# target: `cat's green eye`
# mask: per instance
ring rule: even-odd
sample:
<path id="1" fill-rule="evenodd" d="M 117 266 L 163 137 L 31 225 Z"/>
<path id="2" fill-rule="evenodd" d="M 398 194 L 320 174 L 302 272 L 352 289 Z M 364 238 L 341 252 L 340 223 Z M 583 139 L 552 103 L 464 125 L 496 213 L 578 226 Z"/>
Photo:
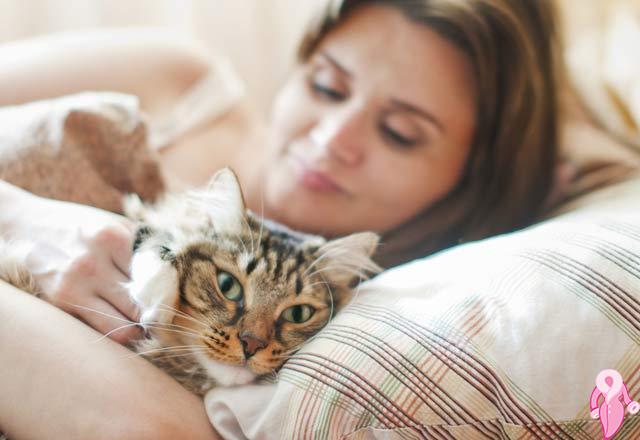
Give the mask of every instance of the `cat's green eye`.
<path id="1" fill-rule="evenodd" d="M 286 321 L 294 323 L 301 323 L 305 322 L 310 319 L 315 311 L 315 309 L 309 305 L 304 304 L 302 305 L 297 305 L 290 307 L 286 309 L 282 312 L 281 317 Z"/>
<path id="2" fill-rule="evenodd" d="M 217 275 L 217 280 L 218 286 L 221 292 L 227 299 L 238 302 L 242 300 L 243 296 L 243 291 L 242 287 L 237 279 L 227 272 L 219 271 Z"/>

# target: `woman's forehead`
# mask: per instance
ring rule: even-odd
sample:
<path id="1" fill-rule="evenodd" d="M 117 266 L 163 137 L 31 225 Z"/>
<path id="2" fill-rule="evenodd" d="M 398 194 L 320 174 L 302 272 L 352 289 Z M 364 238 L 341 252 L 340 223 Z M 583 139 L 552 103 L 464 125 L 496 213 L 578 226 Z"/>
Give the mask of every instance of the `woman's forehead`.
<path id="1" fill-rule="evenodd" d="M 341 24 L 324 38 L 317 50 L 318 55 L 327 55 L 343 68 L 355 85 L 376 94 L 393 97 L 407 102 L 432 102 L 436 105 L 444 105 L 448 102 L 455 101 L 472 108 L 475 93 L 470 64 L 465 54 L 451 43 L 424 25 L 410 21 L 399 10 L 386 6 L 375 5 L 359 8 Z"/>

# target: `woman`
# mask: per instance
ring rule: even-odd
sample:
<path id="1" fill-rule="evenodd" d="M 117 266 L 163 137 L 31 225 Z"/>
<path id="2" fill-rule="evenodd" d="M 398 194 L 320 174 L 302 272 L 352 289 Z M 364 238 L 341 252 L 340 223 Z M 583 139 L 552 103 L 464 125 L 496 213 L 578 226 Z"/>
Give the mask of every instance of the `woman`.
<path id="1" fill-rule="evenodd" d="M 163 162 L 167 170 L 184 179 L 188 172 L 188 158 L 196 150 L 198 161 L 211 167 L 190 178 L 194 184 L 221 166 L 229 163 L 240 175 L 249 208 L 298 229 L 333 236 L 364 229 L 379 231 L 384 237 L 379 260 L 388 267 L 462 242 L 525 226 L 539 215 L 552 183 L 558 134 L 557 66 L 552 8 L 548 1 L 531 0 L 405 1 L 334 1 L 301 44 L 299 65 L 279 93 L 266 128 L 249 113 L 231 113 L 227 117 L 239 126 L 231 149 L 206 150 L 203 145 L 216 145 L 212 126 L 165 150 Z M 213 436 L 200 402 L 140 359 L 127 357 L 126 350 L 114 344 L 87 344 L 96 337 L 87 327 L 43 303 L 4 287 L 0 299 L 0 343 L 4 365 L 14 366 L 0 380 L 4 398 L 0 406 L 0 426 L 18 438 L 37 438 L 54 433 L 62 437 L 189 438 Z M 120 324 L 114 317 L 136 319 L 136 310 L 115 282 L 126 280 L 132 229 L 123 219 L 88 207 L 40 199 L 5 184 L 0 187 L 0 206 L 12 206 L 12 210 L 0 209 L 0 231 L 9 236 L 38 236 L 49 245 L 65 251 L 61 256 L 34 268 L 50 301 L 105 334 Z M 126 83 L 126 69 L 151 65 L 175 72 L 179 64 L 181 74 L 168 90 L 177 94 L 206 69 L 198 53 L 179 51 L 181 56 L 167 61 L 167 53 L 158 42 L 154 53 L 145 42 L 145 59 L 134 66 L 135 43 L 114 56 L 109 75 L 91 75 L 97 85 L 80 84 L 82 88 L 101 88 L 106 84 L 140 95 L 143 103 L 157 91 L 158 84 Z M 132 331 L 114 333 L 113 339 L 122 343 L 135 335 Z M 166 97 L 150 101 L 151 113 L 160 112 Z M 92 230 L 78 237 L 78 225 L 91 225 Z M 30 99 L 56 93 L 45 89 L 40 96 L 31 92 Z M 45 212 L 53 219 L 38 225 Z M 267 148 L 261 148 L 263 135 L 268 139 Z M 89 69 L 90 58 L 79 63 Z M 74 82 L 61 73 L 64 84 Z M 103 311 L 102 315 L 80 307 Z"/>

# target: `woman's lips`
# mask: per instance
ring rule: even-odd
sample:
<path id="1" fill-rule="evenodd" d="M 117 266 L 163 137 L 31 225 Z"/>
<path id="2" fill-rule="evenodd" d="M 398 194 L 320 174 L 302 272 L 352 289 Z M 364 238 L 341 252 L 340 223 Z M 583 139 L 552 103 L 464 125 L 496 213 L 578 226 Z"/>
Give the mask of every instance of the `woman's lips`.
<path id="1" fill-rule="evenodd" d="M 331 193 L 345 193 L 344 189 L 340 186 L 328 176 L 322 172 L 318 171 L 307 165 L 300 159 L 296 157 L 292 157 L 293 162 L 297 166 L 299 171 L 298 178 L 301 184 L 308 189 L 316 192 Z"/>
<path id="2" fill-rule="evenodd" d="M 341 188 L 337 186 L 334 182 L 321 173 L 309 169 L 305 169 L 301 177 L 301 181 L 303 185 L 312 190 L 322 192 L 342 192 Z"/>

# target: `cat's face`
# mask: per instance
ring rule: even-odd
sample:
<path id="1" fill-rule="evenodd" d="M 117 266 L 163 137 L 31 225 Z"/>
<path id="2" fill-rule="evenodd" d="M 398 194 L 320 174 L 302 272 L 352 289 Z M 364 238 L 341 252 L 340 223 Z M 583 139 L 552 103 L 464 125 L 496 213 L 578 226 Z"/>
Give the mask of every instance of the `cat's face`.
<path id="1" fill-rule="evenodd" d="M 361 233 L 328 242 L 319 237 L 297 233 L 277 224 L 260 219 L 245 211 L 235 178 L 217 176 L 224 184 L 225 191 L 220 191 L 220 182 L 209 189 L 206 202 L 217 206 L 198 219 L 198 215 L 190 215 L 187 224 L 180 225 L 177 217 L 171 229 L 158 224 L 140 230 L 132 270 L 132 294 L 143 310 L 143 319 L 166 346 L 187 347 L 200 358 L 246 367 L 257 375 L 267 374 L 278 369 L 290 354 L 321 329 L 351 296 L 353 284 L 362 276 L 376 268 L 369 258 L 378 242 L 375 234 Z M 176 217 L 176 209 L 156 211 L 164 216 Z M 238 194 L 233 195 L 227 188 L 236 186 Z M 147 221 L 154 224 L 152 215 Z"/>
<path id="2" fill-rule="evenodd" d="M 200 336 L 199 343 L 206 348 L 205 352 L 210 358 L 230 364 L 246 365 L 257 374 L 264 374 L 277 369 L 288 355 L 322 328 L 349 296 L 351 289 L 342 282 L 337 283 L 324 273 L 323 266 L 312 265 L 323 254 L 318 252 L 321 246 L 293 238 L 286 233 L 278 233 L 269 227 L 264 227 L 260 238 L 257 224 L 251 219 L 252 235 L 218 237 L 212 240 L 195 243 L 176 256 L 176 266 L 178 270 L 180 297 L 176 308 L 188 316 L 177 315 L 174 319 L 175 324 L 187 327 Z"/>

